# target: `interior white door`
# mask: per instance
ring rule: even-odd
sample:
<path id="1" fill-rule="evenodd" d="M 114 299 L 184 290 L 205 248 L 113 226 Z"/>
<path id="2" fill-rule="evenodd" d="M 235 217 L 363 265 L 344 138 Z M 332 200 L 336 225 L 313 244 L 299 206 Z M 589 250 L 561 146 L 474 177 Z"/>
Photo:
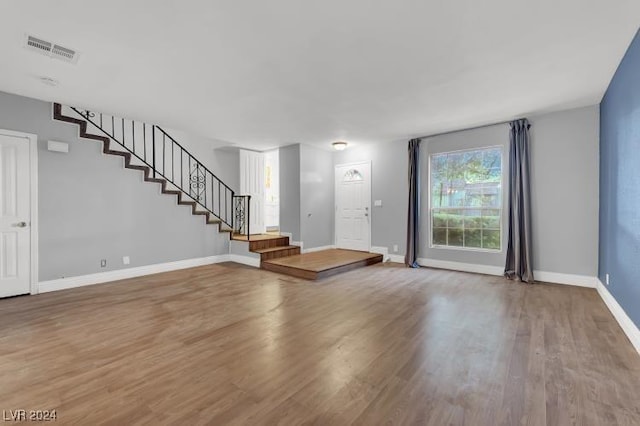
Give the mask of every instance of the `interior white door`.
<path id="1" fill-rule="evenodd" d="M 250 208 L 250 217 L 249 221 L 251 234 L 260 234 L 265 232 L 265 223 L 264 225 L 265 212 L 264 208 L 265 202 L 265 190 L 264 173 L 265 162 L 263 153 L 244 150 L 240 150 L 240 195 L 251 195 Z"/>
<path id="2" fill-rule="evenodd" d="M 29 140 L 24 138 L 9 136 L 0 134 L 0 297 L 28 294 L 30 290 L 30 177 Z"/>
<path id="3" fill-rule="evenodd" d="M 340 248 L 365 251 L 370 251 L 370 229 L 371 191 L 370 187 L 371 167 L 370 163 L 359 163 L 357 164 L 339 165 L 335 167 L 336 233 L 336 246 Z"/>

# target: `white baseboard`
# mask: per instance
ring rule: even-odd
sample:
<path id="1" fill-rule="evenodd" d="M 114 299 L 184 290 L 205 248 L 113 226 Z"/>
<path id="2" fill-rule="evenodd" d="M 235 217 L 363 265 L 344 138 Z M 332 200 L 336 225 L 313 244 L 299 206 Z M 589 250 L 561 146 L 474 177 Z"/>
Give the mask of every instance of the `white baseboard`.
<path id="1" fill-rule="evenodd" d="M 484 274 L 490 275 L 503 276 L 504 268 L 496 266 L 476 264 L 471 264 L 459 262 L 419 258 L 417 263 L 421 266 L 443 269 Z"/>
<path id="2" fill-rule="evenodd" d="M 627 336 L 638 353 L 640 354 L 640 330 L 629 317 L 624 310 L 618 303 L 605 286 L 600 280 L 596 278 L 596 289 L 606 305 Z"/>
<path id="3" fill-rule="evenodd" d="M 592 288 L 596 288 L 596 284 L 598 280 L 596 277 L 581 275 L 558 273 L 552 272 L 538 271 L 534 270 L 534 277 L 536 281 L 558 284 L 562 284 Z"/>
<path id="4" fill-rule="evenodd" d="M 302 248 L 302 244 L 301 247 L 301 253 L 310 253 L 325 250 L 334 249 L 337 247 L 334 245 L 329 245 L 317 247 L 310 248 L 306 249 Z"/>
<path id="5" fill-rule="evenodd" d="M 200 266 L 212 264 L 231 260 L 227 254 L 221 255 L 163 263 L 123 269 L 78 276 L 38 282 L 38 292 L 42 293 L 97 284 L 159 273 Z"/>
<path id="6" fill-rule="evenodd" d="M 370 253 L 382 254 L 383 256 L 383 262 L 386 262 L 390 260 L 387 247 L 377 246 L 372 246 L 370 249 Z"/>
<path id="7" fill-rule="evenodd" d="M 504 268 L 500 266 L 496 266 L 437 260 L 431 259 L 419 258 L 418 263 L 422 266 L 466 272 L 478 273 L 488 275 L 501 276 L 504 274 Z M 554 272 L 538 271 L 534 271 L 534 276 L 536 281 L 557 284 L 562 284 L 569 285 L 592 288 L 596 288 L 597 278 L 592 276 L 558 273 Z"/>
<path id="8" fill-rule="evenodd" d="M 254 257 L 244 256 L 236 254 L 228 254 L 226 262 L 229 261 L 241 264 L 258 268 L 260 267 L 260 261 L 261 263 L 260 257 Z"/>
<path id="9" fill-rule="evenodd" d="M 372 246 L 370 250 L 371 253 L 383 254 L 383 261 L 386 262 L 400 263 L 404 264 L 404 255 L 389 254 L 388 247 L 378 246 Z"/>

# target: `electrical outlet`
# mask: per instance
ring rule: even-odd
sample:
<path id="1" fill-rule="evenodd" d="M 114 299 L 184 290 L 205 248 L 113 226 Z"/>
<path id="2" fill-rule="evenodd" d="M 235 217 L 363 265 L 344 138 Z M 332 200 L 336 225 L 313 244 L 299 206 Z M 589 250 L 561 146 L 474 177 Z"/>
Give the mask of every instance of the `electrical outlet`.
<path id="1" fill-rule="evenodd" d="M 398 250 L 398 245 L 396 244 L 397 245 L 393 245 L 393 252 L 396 252 L 397 254 Z"/>
<path id="2" fill-rule="evenodd" d="M 129 265 L 130 263 L 130 257 L 128 256 L 123 256 L 122 260 L 124 265 Z"/>
<path id="3" fill-rule="evenodd" d="M 610 283 L 610 278 L 608 272 L 605 276 L 606 285 L 609 285 Z"/>
<path id="4" fill-rule="evenodd" d="M 374 206 L 377 207 L 382 207 L 382 200 L 375 200 L 374 202 Z"/>
<path id="5" fill-rule="evenodd" d="M 100 264 L 103 268 L 107 266 L 107 261 L 106 259 L 102 259 Z"/>

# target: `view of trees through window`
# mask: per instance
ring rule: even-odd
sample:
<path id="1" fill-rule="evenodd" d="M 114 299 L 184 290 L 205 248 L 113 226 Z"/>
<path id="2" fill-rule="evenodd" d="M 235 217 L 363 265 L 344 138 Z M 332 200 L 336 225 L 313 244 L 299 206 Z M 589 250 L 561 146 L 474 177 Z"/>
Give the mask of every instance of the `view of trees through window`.
<path id="1" fill-rule="evenodd" d="M 500 146 L 480 149 L 431 155 L 430 175 L 431 238 L 433 246 L 460 247 L 493 250 L 501 250 L 502 174 L 502 150 Z"/>

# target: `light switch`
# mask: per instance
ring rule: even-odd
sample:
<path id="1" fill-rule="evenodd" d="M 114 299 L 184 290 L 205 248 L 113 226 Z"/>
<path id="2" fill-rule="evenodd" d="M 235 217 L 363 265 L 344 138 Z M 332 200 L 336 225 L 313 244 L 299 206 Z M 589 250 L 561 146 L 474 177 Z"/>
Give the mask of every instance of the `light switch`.
<path id="1" fill-rule="evenodd" d="M 377 207 L 382 207 L 382 200 L 375 200 L 374 202 L 374 206 Z"/>

